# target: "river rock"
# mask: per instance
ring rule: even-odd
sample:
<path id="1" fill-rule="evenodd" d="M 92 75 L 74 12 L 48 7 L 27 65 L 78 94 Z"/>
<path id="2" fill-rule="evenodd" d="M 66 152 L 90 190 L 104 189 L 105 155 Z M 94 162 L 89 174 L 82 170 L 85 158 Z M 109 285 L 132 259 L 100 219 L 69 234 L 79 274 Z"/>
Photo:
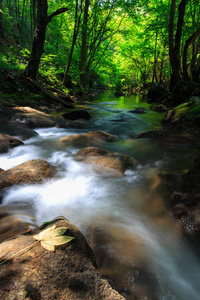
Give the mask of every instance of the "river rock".
<path id="1" fill-rule="evenodd" d="M 78 119 L 73 121 L 68 121 L 66 122 L 68 127 L 72 128 L 83 129 L 87 129 L 91 127 L 91 123 L 87 120 L 82 119 Z"/>
<path id="2" fill-rule="evenodd" d="M 75 145 L 81 146 L 79 145 L 88 146 L 97 146 L 101 144 L 103 143 L 101 142 L 112 142 L 116 141 L 116 137 L 113 135 L 102 131 L 96 130 L 98 131 L 91 131 L 85 134 L 72 135 L 61 137 L 58 142 L 64 145 L 70 145 L 77 146 Z"/>
<path id="3" fill-rule="evenodd" d="M 162 104 L 159 104 L 155 106 L 152 110 L 160 113 L 168 112 L 169 110 L 166 106 Z"/>
<path id="4" fill-rule="evenodd" d="M 29 107 L 15 107 L 6 112 L 9 116 L 11 120 L 23 127 L 27 127 L 32 129 L 36 128 L 53 127 L 57 126 L 58 127 L 67 127 L 66 121 L 60 116 L 56 116 L 49 114 L 43 112 Z"/>
<path id="5" fill-rule="evenodd" d="M 0 125 L 0 132 L 4 134 L 7 134 L 12 136 L 16 136 L 23 140 L 25 140 L 33 137 L 38 136 L 38 133 L 35 131 L 31 129 L 21 127 L 16 125 L 14 121 L 12 125 L 12 122 L 10 122 L 6 120 L 1 120 Z"/>
<path id="6" fill-rule="evenodd" d="M 142 114 L 146 113 L 146 110 L 143 108 L 136 108 L 133 110 L 131 110 L 128 112 L 138 114 Z"/>
<path id="7" fill-rule="evenodd" d="M 112 289 L 107 280 L 101 278 L 100 274 L 96 271 L 96 261 L 93 253 L 79 229 L 64 218 L 60 217 L 51 222 L 50 226 L 55 225 L 58 227 L 67 227 L 66 234 L 75 238 L 69 244 L 56 247 L 55 251 L 49 251 L 43 248 L 39 242 L 26 251 L 22 251 L 21 255 L 17 255 L 10 260 L 1 265 L 0 272 L 0 299 L 45 299 L 98 300 L 102 299 L 119 300 L 124 299 L 118 292 Z M 28 233 L 27 233 L 1 243 L 0 247 L 1 259 L 7 259 L 12 255 L 36 242 L 33 236 L 42 230 L 48 228 L 44 225 Z"/>
<path id="8" fill-rule="evenodd" d="M 19 165 L 8 170 L 6 170 L 0 173 L 0 189 L 6 188 L 15 185 L 22 184 L 26 184 L 43 183 L 46 179 L 51 177 L 54 175 L 55 171 L 53 167 L 46 161 L 41 159 L 33 159 L 35 160 L 30 160 Z"/>
<path id="9" fill-rule="evenodd" d="M 200 150 L 198 149 L 196 156 L 194 160 L 194 167 L 190 171 L 183 175 L 173 175 L 169 174 L 164 176 L 164 178 L 167 184 L 168 190 L 169 195 L 171 199 L 171 207 L 175 217 L 188 234 L 195 236 L 199 239 L 200 233 L 200 167 L 199 156 Z"/>
<path id="10" fill-rule="evenodd" d="M 20 140 L 16 138 L 6 134 L 1 134 L 0 132 L 0 153 L 4 153 L 8 151 L 11 148 L 17 147 L 18 146 L 23 145 L 23 142 Z"/>
<path id="11" fill-rule="evenodd" d="M 66 113 L 62 115 L 63 117 L 63 118 L 71 120 L 83 119 L 87 120 L 91 119 L 91 115 L 87 112 L 89 111 L 79 109 L 78 110 L 74 110 L 70 112 Z"/>
<path id="12" fill-rule="evenodd" d="M 8 213 L 4 211 L 5 206 L 2 206 L 0 210 L 0 243 L 1 243 L 5 240 L 15 236 L 21 234 L 27 230 L 29 229 L 30 225 L 27 221 L 26 223 L 16 216 L 7 214 Z"/>
<path id="13" fill-rule="evenodd" d="M 134 137 L 134 139 L 145 138 L 152 138 L 157 139 L 165 137 L 169 135 L 169 132 L 165 131 L 159 131 L 153 130 L 155 131 L 145 131 L 140 133 Z"/>
<path id="14" fill-rule="evenodd" d="M 92 165 L 95 170 L 106 175 L 120 176 L 123 175 L 127 168 L 134 168 L 138 165 L 137 161 L 124 154 L 116 153 L 112 153 L 99 148 L 93 147 L 87 147 L 80 150 L 76 153 L 75 158 L 76 160 L 83 161 L 88 164 Z"/>

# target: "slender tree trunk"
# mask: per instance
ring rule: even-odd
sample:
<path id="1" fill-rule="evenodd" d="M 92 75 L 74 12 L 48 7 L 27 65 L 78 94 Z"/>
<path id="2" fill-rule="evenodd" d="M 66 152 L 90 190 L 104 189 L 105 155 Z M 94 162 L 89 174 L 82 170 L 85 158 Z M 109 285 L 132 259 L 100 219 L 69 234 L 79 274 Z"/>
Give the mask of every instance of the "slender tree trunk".
<path id="1" fill-rule="evenodd" d="M 153 70 L 152 83 L 154 83 L 154 78 L 156 83 L 157 81 L 158 83 L 157 74 L 157 64 L 159 53 L 157 55 L 157 31 L 156 33 L 155 43 L 154 54 L 154 59 Z"/>
<path id="2" fill-rule="evenodd" d="M 3 38 L 4 36 L 4 21 L 3 6 L 3 0 L 0 0 L 0 38 Z"/>
<path id="3" fill-rule="evenodd" d="M 182 32 L 186 3 L 187 5 L 187 0 L 181 0 L 181 1 L 178 8 L 178 17 L 177 28 L 174 42 L 174 21 L 176 5 L 176 0 L 172 0 L 171 3 L 170 15 L 169 30 L 169 52 L 170 62 L 172 70 L 170 86 L 170 89 L 173 89 L 176 84 L 182 80 L 180 72 L 180 49 Z"/>
<path id="4" fill-rule="evenodd" d="M 189 77 L 187 67 L 187 55 L 189 47 L 200 35 L 200 28 L 198 28 L 195 33 L 186 40 L 183 53 L 183 74 L 184 80 L 189 80 Z"/>
<path id="5" fill-rule="evenodd" d="M 78 0 L 76 0 L 76 4 L 75 19 L 74 29 L 72 41 L 72 45 L 71 47 L 69 56 L 67 65 L 65 70 L 63 84 L 66 85 L 67 83 L 67 75 L 68 75 L 72 60 L 74 48 L 76 43 L 77 38 L 79 30 L 81 17 L 82 13 L 82 0 L 81 2 L 80 13 L 78 17 Z"/>
<path id="6" fill-rule="evenodd" d="M 88 23 L 88 13 L 90 2 L 90 0 L 85 0 L 84 15 L 83 23 L 82 28 L 82 34 L 81 51 L 80 64 L 79 68 L 80 74 L 80 80 L 82 85 L 84 85 L 85 81 L 86 74 L 85 73 L 85 68 L 87 56 L 87 49 L 88 51 L 87 41 Z"/>

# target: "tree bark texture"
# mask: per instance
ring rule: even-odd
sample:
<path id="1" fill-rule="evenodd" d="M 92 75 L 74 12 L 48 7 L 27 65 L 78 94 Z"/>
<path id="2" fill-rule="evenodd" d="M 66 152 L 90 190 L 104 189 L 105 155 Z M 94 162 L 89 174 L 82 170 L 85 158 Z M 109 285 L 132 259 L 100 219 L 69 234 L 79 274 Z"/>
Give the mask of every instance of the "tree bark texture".
<path id="1" fill-rule="evenodd" d="M 170 15 L 169 30 L 169 50 L 170 62 L 172 70 L 171 80 L 170 85 L 170 89 L 173 89 L 176 84 L 182 80 L 181 76 L 180 63 L 180 51 L 182 32 L 183 24 L 185 12 L 185 8 L 187 3 L 187 0 L 181 0 L 181 1 L 178 8 L 178 17 L 177 28 L 174 41 L 174 21 L 176 6 L 176 0 L 172 0 L 171 3 Z"/>
<path id="2" fill-rule="evenodd" d="M 3 0 L 0 0 L 0 38 L 3 38 L 4 36 L 4 25 L 3 16 L 4 18 L 3 11 Z"/>
<path id="3" fill-rule="evenodd" d="M 183 63 L 182 61 L 183 67 L 183 76 L 184 80 L 189 80 L 188 70 L 187 63 L 187 56 L 188 50 L 191 44 L 195 42 L 194 41 L 200 36 L 200 28 L 198 28 L 195 33 L 186 40 L 183 53 Z"/>
<path id="4" fill-rule="evenodd" d="M 54 12 L 50 15 L 47 14 L 48 7 L 48 3 L 47 0 L 38 0 L 37 3 L 37 27 L 33 37 L 32 48 L 30 58 L 27 66 L 24 73 L 26 77 L 34 79 L 36 79 L 41 57 L 44 51 L 44 46 L 46 31 L 47 24 L 51 21 L 53 17 L 58 15 L 70 9 L 66 8 L 61 8 Z"/>

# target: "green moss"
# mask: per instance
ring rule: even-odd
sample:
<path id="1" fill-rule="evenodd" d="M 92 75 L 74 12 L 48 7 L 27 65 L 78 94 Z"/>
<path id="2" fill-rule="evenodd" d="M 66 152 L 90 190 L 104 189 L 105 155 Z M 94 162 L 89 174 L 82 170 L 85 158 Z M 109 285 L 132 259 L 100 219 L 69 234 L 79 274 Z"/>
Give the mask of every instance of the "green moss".
<path id="1" fill-rule="evenodd" d="M 187 120 L 192 120 L 196 118 L 196 117 L 200 115 L 200 98 L 194 98 L 196 99 L 191 99 L 191 100 L 178 106 L 171 111 L 171 115 L 172 115 L 174 119 L 181 119 L 183 118 Z"/>

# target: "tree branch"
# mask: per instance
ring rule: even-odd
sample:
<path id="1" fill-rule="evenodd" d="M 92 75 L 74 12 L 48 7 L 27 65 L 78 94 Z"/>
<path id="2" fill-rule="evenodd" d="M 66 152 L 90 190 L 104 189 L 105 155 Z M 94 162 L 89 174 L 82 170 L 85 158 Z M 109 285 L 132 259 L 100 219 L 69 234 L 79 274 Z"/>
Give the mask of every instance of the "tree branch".
<path id="1" fill-rule="evenodd" d="M 64 8 L 61 8 L 54 12 L 50 15 L 47 17 L 47 23 L 49 23 L 52 19 L 54 17 L 67 11 L 71 9 L 67 8 L 63 7 Z"/>

